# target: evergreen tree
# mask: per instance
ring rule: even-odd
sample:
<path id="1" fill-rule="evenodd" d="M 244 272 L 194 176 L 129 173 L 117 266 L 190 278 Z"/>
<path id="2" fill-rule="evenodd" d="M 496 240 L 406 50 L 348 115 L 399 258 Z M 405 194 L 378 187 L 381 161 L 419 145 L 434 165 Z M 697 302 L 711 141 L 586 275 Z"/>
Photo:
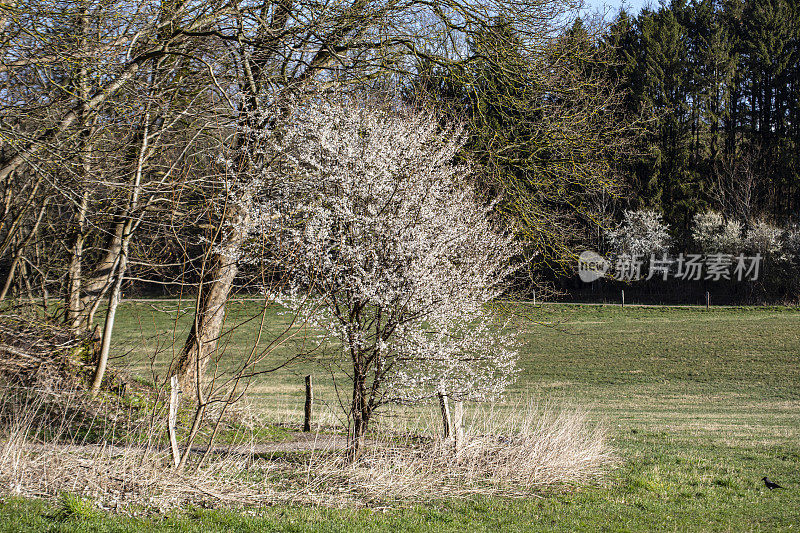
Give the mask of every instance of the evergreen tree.
<path id="1" fill-rule="evenodd" d="M 626 106 L 629 110 L 642 109 L 652 111 L 652 124 L 639 151 L 642 156 L 625 170 L 633 207 L 660 209 L 673 229 L 678 247 L 686 245 L 688 228 L 694 214 L 710 206 L 747 227 L 755 215 L 770 218 L 779 223 L 792 217 L 800 204 L 800 160 L 798 140 L 800 102 L 798 76 L 800 32 L 800 6 L 787 0 L 676 0 L 655 10 L 644 9 L 634 21 L 623 11 L 610 28 L 605 43 L 616 51 L 616 75 L 627 92 Z M 737 202 L 730 198 L 736 190 Z"/>

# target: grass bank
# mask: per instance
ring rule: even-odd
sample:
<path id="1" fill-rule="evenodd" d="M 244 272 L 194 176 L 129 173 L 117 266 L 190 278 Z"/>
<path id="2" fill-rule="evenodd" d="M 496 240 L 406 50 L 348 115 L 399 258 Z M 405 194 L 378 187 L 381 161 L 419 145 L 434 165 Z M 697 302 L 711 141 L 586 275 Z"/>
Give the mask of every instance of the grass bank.
<path id="1" fill-rule="evenodd" d="M 143 528 L 194 531 L 234 530 L 273 531 L 369 531 L 388 530 L 451 531 L 702 530 L 791 530 L 800 524 L 800 311 L 787 308 L 752 308 L 690 309 L 547 305 L 529 311 L 536 324 L 523 324 L 522 373 L 510 393 L 510 405 L 523 398 L 587 405 L 593 418 L 606 420 L 622 463 L 600 486 L 560 487 L 523 501 L 488 498 L 386 509 L 354 510 L 282 505 L 258 511 L 255 516 L 241 512 L 189 510 L 164 517 L 134 519 L 103 514 L 57 513 L 46 503 L 28 500 L 7 500 L 0 505 L 0 530 L 97 530 L 124 531 Z M 125 303 L 120 312 L 116 362 L 147 381 L 164 369 L 173 336 L 180 340 L 189 321 L 173 303 Z M 302 408 L 302 377 L 315 367 L 305 362 L 268 375 L 252 386 L 253 409 L 277 421 L 298 422 Z M 253 342 L 252 328 L 242 327 L 226 336 L 227 352 L 219 367 L 231 364 Z M 329 377 L 318 375 L 318 395 L 330 405 L 333 418 L 335 398 Z M 234 321 L 254 314 L 256 302 L 240 302 L 231 306 Z M 272 310 L 266 329 L 277 332 L 285 317 Z M 768 492 L 760 480 L 765 474 L 788 489 Z M 299 340 L 276 353 L 275 361 L 303 348 Z M 397 416 L 414 416 L 398 410 Z"/>

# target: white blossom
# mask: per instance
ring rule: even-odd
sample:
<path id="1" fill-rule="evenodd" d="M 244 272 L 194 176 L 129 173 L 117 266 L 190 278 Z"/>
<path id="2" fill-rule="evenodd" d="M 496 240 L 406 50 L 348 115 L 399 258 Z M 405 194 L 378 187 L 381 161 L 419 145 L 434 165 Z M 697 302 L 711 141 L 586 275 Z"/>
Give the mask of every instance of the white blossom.
<path id="1" fill-rule="evenodd" d="M 667 225 L 663 223 L 661 214 L 650 210 L 637 210 L 635 211 L 625 211 L 623 221 L 614 229 L 607 232 L 607 237 L 613 254 L 619 256 L 625 255 L 631 257 L 649 257 L 653 255 L 660 255 L 668 251 L 670 241 Z"/>
<path id="2" fill-rule="evenodd" d="M 705 253 L 723 252 L 733 254 L 742 251 L 744 244 L 742 225 L 736 221 L 723 219 L 722 215 L 714 211 L 710 211 L 695 215 L 692 230 L 692 239 L 701 251 Z"/>
<path id="3" fill-rule="evenodd" d="M 795 261 L 800 259 L 800 225 L 790 225 L 782 233 L 780 241 L 780 250 L 783 259 L 787 261 Z"/>
<path id="4" fill-rule="evenodd" d="M 516 358 L 513 335 L 501 330 L 484 306 L 501 293 L 511 268 L 511 259 L 518 251 L 510 234 L 498 231 L 490 221 L 491 206 L 481 206 L 468 180 L 473 168 L 467 163 L 455 163 L 465 135 L 459 127 L 443 127 L 432 115 L 340 97 L 316 98 L 293 104 L 287 124 L 275 138 L 274 150 L 282 156 L 279 174 L 261 182 L 276 184 L 252 213 L 258 231 L 271 236 L 275 249 L 271 256 L 277 268 L 288 273 L 297 296 L 285 299 L 287 305 L 341 342 L 343 353 L 352 363 L 354 376 L 364 373 L 379 390 L 364 400 L 374 407 L 387 401 L 410 402 L 432 395 L 443 381 L 453 397 L 480 399 L 501 393 L 513 377 Z M 310 297 L 317 305 L 307 304 Z"/>
<path id="5" fill-rule="evenodd" d="M 756 221 L 753 226 L 745 230 L 740 222 L 731 220 L 725 220 L 718 212 L 711 211 L 695 215 L 692 231 L 692 237 L 699 250 L 707 254 L 716 253 L 736 254 L 742 252 L 753 254 L 759 253 L 764 255 L 780 253 L 781 243 L 782 230 L 772 226 L 762 221 Z"/>
<path id="6" fill-rule="evenodd" d="M 774 254 L 779 252 L 781 248 L 781 238 L 782 230 L 759 220 L 751 229 L 747 231 L 744 244 L 745 250 L 751 254 L 759 253 L 763 255 Z"/>

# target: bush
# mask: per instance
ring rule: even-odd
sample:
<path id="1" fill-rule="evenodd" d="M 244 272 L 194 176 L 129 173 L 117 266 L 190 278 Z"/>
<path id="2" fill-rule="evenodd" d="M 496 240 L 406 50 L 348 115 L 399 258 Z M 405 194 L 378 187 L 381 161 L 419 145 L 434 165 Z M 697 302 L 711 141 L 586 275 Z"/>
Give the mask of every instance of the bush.
<path id="1" fill-rule="evenodd" d="M 781 248 L 781 240 L 782 230 L 772 226 L 764 222 L 757 222 L 754 227 L 747 232 L 744 243 L 744 251 L 749 254 L 754 254 L 759 253 L 763 256 L 777 254 Z"/>
<path id="2" fill-rule="evenodd" d="M 744 240 L 742 236 L 742 225 L 738 222 L 724 219 L 717 211 L 695 214 L 692 232 L 692 240 L 699 250 L 705 253 L 729 253 L 733 254 L 741 252 L 744 248 Z"/>
<path id="3" fill-rule="evenodd" d="M 667 252 L 670 243 L 668 227 L 662 220 L 661 214 L 650 210 L 639 210 L 635 211 L 625 211 L 624 218 L 617 228 L 608 232 L 607 237 L 612 253 L 616 255 L 627 254 L 631 256 L 639 256 L 648 257 L 652 254 L 659 255 Z"/>

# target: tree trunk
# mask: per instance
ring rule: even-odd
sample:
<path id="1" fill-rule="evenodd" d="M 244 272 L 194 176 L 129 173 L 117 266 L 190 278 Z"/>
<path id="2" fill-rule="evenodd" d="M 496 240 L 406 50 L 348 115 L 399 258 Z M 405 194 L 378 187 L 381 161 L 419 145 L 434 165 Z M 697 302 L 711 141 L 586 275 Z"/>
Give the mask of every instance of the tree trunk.
<path id="1" fill-rule="evenodd" d="M 370 417 L 372 412 L 372 408 L 366 394 L 366 375 L 356 367 L 355 369 L 353 380 L 353 400 L 351 408 L 352 427 L 348 435 L 348 441 L 347 458 L 350 463 L 357 461 L 363 451 L 365 442 L 365 436 Z"/>
<path id="2" fill-rule="evenodd" d="M 115 316 L 119 304 L 122 284 L 126 270 L 127 264 L 127 244 L 126 242 L 119 258 L 119 264 L 116 269 L 117 273 L 116 279 L 108 303 L 108 310 L 103 329 L 101 348 L 97 363 L 93 380 L 90 390 L 93 395 L 100 389 L 106 369 L 110 350 L 111 339 L 115 322 Z"/>
<path id="3" fill-rule="evenodd" d="M 224 234 L 222 245 L 214 254 L 212 267 L 209 272 L 203 274 L 199 287 L 198 299 L 193 325 L 178 359 L 174 364 L 182 392 L 192 396 L 197 393 L 210 358 L 214 352 L 224 324 L 226 306 L 234 280 L 238 272 L 237 258 L 247 233 L 250 217 L 251 197 L 248 193 L 242 200 L 230 202 L 227 215 L 222 220 Z"/>
<path id="4" fill-rule="evenodd" d="M 92 395 L 98 391 L 102 383 L 108 360 L 116 312 L 121 296 L 122 285 L 127 270 L 128 252 L 131 239 L 143 215 L 135 222 L 133 217 L 139 205 L 145 159 L 148 148 L 149 123 L 149 108 L 145 115 L 141 145 L 138 151 L 137 164 L 128 205 L 123 220 L 118 222 L 106 255 L 104 260 L 96 270 L 101 281 L 95 281 L 97 277 L 88 284 L 87 292 L 96 299 L 85 318 L 87 328 L 91 328 L 95 311 L 103 295 L 113 280 L 113 288 L 109 297 L 108 310 L 104 325 L 101 348 L 91 389 Z M 101 282 L 103 287 L 98 294 L 91 294 L 99 286 Z"/>
<path id="5" fill-rule="evenodd" d="M 80 125 L 80 144 L 79 157 L 81 176 L 80 186 L 83 191 L 78 210 L 76 223 L 77 231 L 72 251 L 68 273 L 68 284 L 66 322 L 73 329 L 80 329 L 82 325 L 82 320 L 81 316 L 83 311 L 81 298 L 83 267 L 83 246 L 86 239 L 89 202 L 89 192 L 86 186 L 90 183 L 93 163 L 92 120 L 90 116 L 90 87 L 89 72 L 86 56 L 80 62 L 77 81 L 78 93 L 77 112 L 72 114 Z M 84 55 L 88 50 L 88 41 L 89 25 L 88 14 L 85 9 L 80 15 L 80 34 L 79 49 Z M 68 123 L 65 128 L 69 127 Z"/>
<path id="6" fill-rule="evenodd" d="M 68 269 L 66 323 L 73 328 L 77 328 L 79 324 L 81 309 L 81 301 L 80 296 L 81 292 L 82 276 L 83 247 L 86 237 L 86 222 L 89 200 L 89 192 L 84 190 L 78 210 L 76 223 L 77 231 L 71 252 L 70 263 Z"/>
<path id="7" fill-rule="evenodd" d="M 9 267 L 4 284 L 0 290 L 0 303 L 5 299 L 13 281 L 16 271 L 16 269 L 20 262 L 22 258 L 23 249 L 20 245 L 16 251 Z"/>
<path id="8" fill-rule="evenodd" d="M 113 283 L 115 273 L 121 261 L 123 242 L 126 228 L 131 225 L 126 222 L 120 221 L 115 224 L 113 232 L 109 238 L 105 254 L 93 269 L 91 277 L 83 283 L 80 310 L 77 319 L 78 327 L 88 330 L 93 327 L 95 314 L 103 298 Z"/>
<path id="9" fill-rule="evenodd" d="M 370 414 L 368 412 L 358 411 L 354 413 L 352 430 L 349 435 L 349 440 L 347 454 L 348 462 L 352 463 L 358 460 L 363 452 L 365 444 L 365 436 Z"/>

